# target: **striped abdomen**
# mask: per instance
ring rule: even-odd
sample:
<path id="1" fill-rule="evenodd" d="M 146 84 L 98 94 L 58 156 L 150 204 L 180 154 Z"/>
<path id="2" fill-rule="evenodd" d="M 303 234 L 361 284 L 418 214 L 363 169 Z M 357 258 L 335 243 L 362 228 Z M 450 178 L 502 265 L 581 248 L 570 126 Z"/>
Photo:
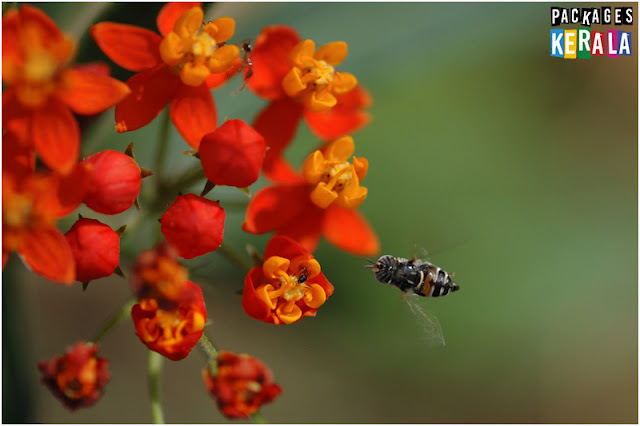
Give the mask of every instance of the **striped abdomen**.
<path id="1" fill-rule="evenodd" d="M 437 297 L 446 295 L 450 292 L 457 291 L 459 288 L 452 280 L 450 275 L 439 267 L 426 263 L 420 266 L 421 278 L 419 285 L 414 288 L 414 292 L 419 295 L 427 297 Z"/>

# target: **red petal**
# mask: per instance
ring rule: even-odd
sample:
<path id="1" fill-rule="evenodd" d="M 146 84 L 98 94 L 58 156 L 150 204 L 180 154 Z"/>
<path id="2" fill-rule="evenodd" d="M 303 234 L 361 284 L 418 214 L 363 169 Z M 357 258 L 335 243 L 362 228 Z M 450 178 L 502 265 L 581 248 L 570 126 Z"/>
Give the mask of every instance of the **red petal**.
<path id="1" fill-rule="evenodd" d="M 174 25 L 177 19 L 185 12 L 193 7 L 197 7 L 201 6 L 201 2 L 168 2 L 160 11 L 157 17 L 157 26 L 161 35 L 164 36 L 173 31 Z"/>
<path id="2" fill-rule="evenodd" d="M 81 69 L 76 67 L 65 70 L 62 74 L 63 89 L 57 93 L 58 97 L 65 103 L 76 113 L 86 115 L 92 115 L 102 112 L 118 103 L 130 93 L 130 89 L 126 84 L 107 76 Z"/>
<path id="3" fill-rule="evenodd" d="M 251 200 L 247 208 L 243 229 L 247 232 L 255 234 L 260 234 L 280 229 L 285 226 L 288 222 L 296 220 L 303 212 L 309 203 L 309 187 L 305 184 L 298 185 L 283 185 L 266 187 L 256 193 Z"/>
<path id="4" fill-rule="evenodd" d="M 110 69 L 108 65 L 103 62 L 98 61 L 90 63 L 77 65 L 76 64 L 73 68 L 80 71 L 87 72 L 104 76 L 110 76 Z"/>
<path id="5" fill-rule="evenodd" d="M 212 184 L 233 186 L 242 188 L 253 184 L 258 178 L 266 151 L 266 145 L 263 137 L 243 121 L 235 119 L 226 121 L 214 131 L 204 136 L 200 145 L 199 154 L 206 177 Z"/>
<path id="6" fill-rule="evenodd" d="M 206 79 L 205 83 L 209 89 L 215 89 L 223 85 L 240 71 L 242 67 L 241 63 L 238 61 L 236 66 L 233 67 L 227 71 L 222 73 L 211 73 Z"/>
<path id="7" fill-rule="evenodd" d="M 132 131 L 144 126 L 150 122 L 159 114 L 174 95 L 180 83 L 178 77 L 172 73 L 166 65 L 159 65 L 158 67 L 136 74 L 128 80 L 127 84 L 131 90 L 131 94 L 118 104 L 115 111 L 116 131 L 121 132 Z"/>
<path id="8" fill-rule="evenodd" d="M 258 297 L 255 288 L 260 285 L 263 274 L 262 268 L 257 267 L 251 269 L 244 279 L 244 286 L 242 304 L 244 311 L 251 317 L 258 320 L 270 323 L 274 323 L 274 315 L 270 308 L 260 299 Z"/>
<path id="9" fill-rule="evenodd" d="M 278 233 L 289 237 L 300 243 L 303 247 L 311 253 L 315 250 L 322 232 L 322 228 L 323 218 L 326 211 L 319 208 L 309 201 L 304 211 L 296 220 L 291 221 L 279 229 Z"/>
<path id="10" fill-rule="evenodd" d="M 161 231 L 169 243 L 176 251 L 178 255 L 186 259 L 190 259 L 214 251 L 219 247 L 223 240 L 225 213 L 218 203 L 192 194 L 180 195 L 161 217 Z"/>
<path id="11" fill-rule="evenodd" d="M 333 206 L 326 210 L 323 225 L 323 233 L 327 240 L 341 249 L 361 256 L 377 254 L 380 250 L 380 244 L 375 232 L 364 218 L 355 210 L 348 210 Z"/>
<path id="12" fill-rule="evenodd" d="M 27 141 L 32 144 L 32 142 L 28 140 L 31 136 L 30 130 L 31 126 L 32 111 L 25 109 L 21 103 L 17 99 L 14 88 L 9 88 L 2 93 L 2 126 L 4 131 L 11 131 L 21 138 L 26 138 Z"/>
<path id="13" fill-rule="evenodd" d="M 277 182 L 296 182 L 300 180 L 299 176 L 289 167 L 284 166 L 280 158 L 284 150 L 294 138 L 303 110 L 300 104 L 289 98 L 285 98 L 280 100 L 273 102 L 263 109 L 255 120 L 253 125 L 254 129 L 263 136 L 269 148 L 263 166 L 263 172 L 266 177 Z"/>
<path id="14" fill-rule="evenodd" d="M 16 181 L 20 181 L 33 173 L 35 169 L 35 152 L 33 147 L 28 142 L 25 137 L 21 137 L 12 131 L 6 131 L 2 138 L 2 169 L 3 173 L 8 173 L 14 177 Z"/>
<path id="15" fill-rule="evenodd" d="M 19 37 L 21 25 L 21 21 L 19 12 L 17 8 L 11 8 L 2 16 L 2 56 L 5 61 L 9 59 L 18 63 L 22 62 L 24 55 L 19 45 Z"/>
<path id="16" fill-rule="evenodd" d="M 32 128 L 32 136 L 36 150 L 40 158 L 50 169 L 65 173 L 69 173 L 78 159 L 80 147 L 80 135 L 78 123 L 67 107 L 59 101 L 51 99 L 44 107 L 35 111 L 33 115 Z"/>
<path id="17" fill-rule="evenodd" d="M 262 33 L 257 38 L 251 54 L 252 68 L 252 75 L 247 81 L 247 86 L 260 97 L 271 100 L 287 97 L 281 85 L 284 76 L 288 73 L 291 68 L 288 58 L 289 53 L 295 45 L 299 43 L 300 39 L 294 29 L 286 26 L 271 26 L 263 29 Z"/>
<path id="18" fill-rule="evenodd" d="M 77 208 L 81 203 L 90 183 L 90 173 L 83 163 L 76 163 L 74 167 L 70 173 L 63 175 L 54 172 L 45 177 L 47 190 L 36 199 L 36 203 L 39 209 L 46 212 L 52 217 L 62 217 L 67 215 Z"/>
<path id="19" fill-rule="evenodd" d="M 273 256 L 279 256 L 290 260 L 300 256 L 309 256 L 310 253 L 301 245 L 296 241 L 287 236 L 277 235 L 271 238 L 265 247 L 264 256 L 265 260 Z"/>
<path id="20" fill-rule="evenodd" d="M 371 105 L 371 97 L 362 87 L 358 86 L 351 91 L 338 98 L 338 104 L 328 112 L 316 112 L 304 111 L 304 117 L 307 124 L 313 133 L 320 138 L 326 140 L 331 140 L 355 132 L 367 124 L 371 121 L 370 115 L 362 110 L 362 109 Z"/>
<path id="21" fill-rule="evenodd" d="M 56 228 L 53 227 L 44 229 L 33 231 L 26 235 L 24 240 L 18 250 L 24 260 L 33 270 L 33 271 L 46 278 L 53 281 L 66 284 L 72 284 L 75 278 L 75 267 L 73 257 L 70 249 L 64 237 Z"/>
<path id="22" fill-rule="evenodd" d="M 159 46 L 163 38 L 149 30 L 130 25 L 108 22 L 104 22 L 91 26 L 91 33 L 92 36 L 102 51 L 112 60 L 117 64 L 128 70 L 136 72 L 148 69 L 162 63 L 159 51 Z"/>
<path id="23" fill-rule="evenodd" d="M 198 150 L 202 137 L 206 134 L 214 130 L 217 125 L 217 114 L 215 104 L 209 89 L 205 83 L 197 87 L 180 84 L 170 104 L 169 111 L 171 119 L 179 133 L 191 147 Z"/>

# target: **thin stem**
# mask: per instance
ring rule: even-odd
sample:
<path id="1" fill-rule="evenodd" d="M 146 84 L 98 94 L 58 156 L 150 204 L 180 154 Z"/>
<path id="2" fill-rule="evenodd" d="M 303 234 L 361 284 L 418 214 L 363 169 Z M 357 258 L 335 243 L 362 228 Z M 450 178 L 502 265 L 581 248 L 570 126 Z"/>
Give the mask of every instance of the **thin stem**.
<path id="1" fill-rule="evenodd" d="M 122 321 L 129 316 L 132 308 L 136 301 L 135 298 L 131 298 L 124 303 L 121 307 L 107 318 L 103 324 L 100 329 L 95 332 L 89 341 L 95 343 L 97 343 L 114 328 Z"/>
<path id="2" fill-rule="evenodd" d="M 169 135 L 170 119 L 170 115 L 168 109 L 163 114 L 163 119 L 161 124 L 157 150 L 155 160 L 155 168 L 154 172 L 156 176 L 158 185 L 160 187 L 163 183 L 164 171 L 167 158 L 167 151 Z"/>
<path id="3" fill-rule="evenodd" d="M 204 333 L 198 342 L 201 348 L 205 353 L 209 359 L 208 360 L 208 364 L 209 372 L 214 378 L 217 374 L 217 361 L 218 353 L 214 346 L 208 339 Z"/>
<path id="4" fill-rule="evenodd" d="M 235 264 L 242 269 L 249 270 L 254 266 L 250 262 L 237 251 L 228 245 L 223 244 L 216 250 L 219 252 L 230 261 Z"/>
<path id="5" fill-rule="evenodd" d="M 205 177 L 204 171 L 200 162 L 198 160 L 198 163 L 184 171 L 181 175 L 174 179 L 170 189 L 173 191 L 180 190 L 184 190 L 194 184 L 206 178 Z"/>
<path id="6" fill-rule="evenodd" d="M 154 424 L 160 424 L 164 423 L 164 417 L 162 407 L 160 400 L 160 390 L 159 381 L 163 360 L 163 356 L 156 352 L 150 350 L 148 360 L 148 370 L 149 390 L 151 402 L 152 419 Z"/>

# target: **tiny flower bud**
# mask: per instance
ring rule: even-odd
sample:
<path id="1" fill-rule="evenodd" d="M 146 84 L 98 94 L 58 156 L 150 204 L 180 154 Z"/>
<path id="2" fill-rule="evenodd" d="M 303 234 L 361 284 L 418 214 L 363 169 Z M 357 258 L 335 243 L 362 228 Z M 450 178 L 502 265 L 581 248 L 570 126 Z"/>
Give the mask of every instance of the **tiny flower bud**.
<path id="1" fill-rule="evenodd" d="M 42 361 L 37 364 L 43 376 L 42 382 L 68 409 L 72 411 L 78 408 L 91 406 L 102 396 L 104 387 L 110 378 L 107 370 L 108 360 L 95 356 L 99 346 L 91 343 L 81 342 L 71 348 L 67 349 L 66 354 L 48 361 Z"/>
<path id="2" fill-rule="evenodd" d="M 241 187 L 246 187 L 254 183 L 258 178 L 266 152 L 266 143 L 263 137 L 244 121 L 235 119 L 227 121 L 212 132 L 204 136 L 199 147 L 199 154 L 206 177 L 214 184 Z"/>
<path id="3" fill-rule="evenodd" d="M 111 150 L 106 150 L 87 157 L 83 162 L 92 166 L 90 188 L 83 200 L 88 207 L 97 212 L 110 215 L 116 214 L 124 211 L 133 205 L 137 198 L 140 191 L 141 181 L 141 169 L 133 158 L 125 154 Z"/>
<path id="4" fill-rule="evenodd" d="M 202 372 L 204 382 L 211 396 L 215 398 L 218 406 L 223 415 L 232 419 L 241 418 L 248 419 L 248 416 L 258 411 L 263 404 L 271 402 L 282 392 L 280 386 L 272 382 L 272 373 L 262 362 L 257 359 L 245 354 L 238 355 L 222 350 L 217 357 L 217 374 L 213 377 L 209 368 L 205 367 Z"/>
<path id="5" fill-rule="evenodd" d="M 177 197 L 173 204 L 168 208 L 161 218 L 161 231 L 169 243 L 176 251 L 178 255 L 186 259 L 190 259 L 215 250 L 219 247 L 223 240 L 225 213 L 218 203 L 193 194 L 185 194 Z"/>
<path id="6" fill-rule="evenodd" d="M 86 218 L 80 218 L 65 235 L 67 241 L 74 257 L 76 268 L 76 280 L 81 282 L 86 283 L 92 280 L 109 276 L 114 273 L 119 264 L 120 242 L 119 235 L 107 225 L 103 224 L 97 220 Z"/>
<path id="7" fill-rule="evenodd" d="M 131 286 L 138 299 L 153 299 L 173 302 L 177 302 L 181 298 L 188 275 L 186 268 L 178 262 L 175 250 L 164 241 L 152 249 L 141 252 L 138 256 L 132 268 L 131 277 Z"/>

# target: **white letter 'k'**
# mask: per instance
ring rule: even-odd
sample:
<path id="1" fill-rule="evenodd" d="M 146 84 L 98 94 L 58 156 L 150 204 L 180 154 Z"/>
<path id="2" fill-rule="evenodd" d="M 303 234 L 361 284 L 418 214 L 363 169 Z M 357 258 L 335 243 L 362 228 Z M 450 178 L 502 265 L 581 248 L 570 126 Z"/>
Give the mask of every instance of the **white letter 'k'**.
<path id="1" fill-rule="evenodd" d="M 564 34 L 562 33 L 552 33 L 552 50 L 551 54 L 553 55 L 556 54 L 563 55 L 562 44 Z"/>

